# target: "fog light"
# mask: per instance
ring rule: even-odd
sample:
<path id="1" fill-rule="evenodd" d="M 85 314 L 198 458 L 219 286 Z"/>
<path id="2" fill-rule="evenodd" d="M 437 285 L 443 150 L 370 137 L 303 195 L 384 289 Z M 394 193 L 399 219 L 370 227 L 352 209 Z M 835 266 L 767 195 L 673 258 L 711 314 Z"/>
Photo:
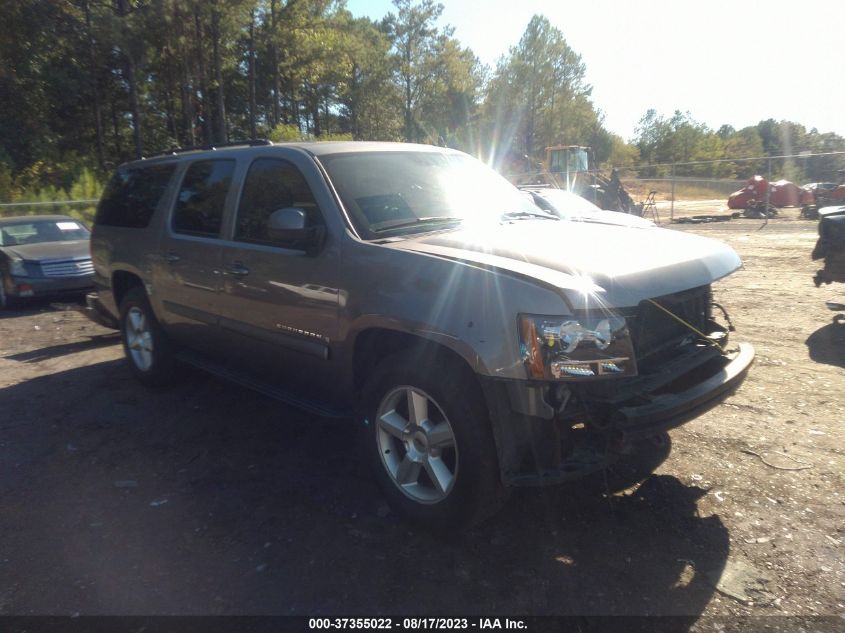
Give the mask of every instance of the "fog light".
<path id="1" fill-rule="evenodd" d="M 613 374 L 626 374 L 626 364 L 632 361 L 628 358 L 608 358 L 610 359 L 598 360 L 578 361 L 570 359 L 564 359 L 552 361 L 550 367 L 553 377 L 560 379 L 565 379 L 566 377 L 583 378 Z"/>
<path id="2" fill-rule="evenodd" d="M 604 362 L 600 364 L 602 373 L 621 373 L 625 371 L 614 362 Z"/>
<path id="3" fill-rule="evenodd" d="M 569 363 L 556 361 L 551 363 L 551 370 L 554 377 L 559 378 L 567 376 L 585 377 L 596 376 L 595 372 L 591 369 L 589 363 Z"/>

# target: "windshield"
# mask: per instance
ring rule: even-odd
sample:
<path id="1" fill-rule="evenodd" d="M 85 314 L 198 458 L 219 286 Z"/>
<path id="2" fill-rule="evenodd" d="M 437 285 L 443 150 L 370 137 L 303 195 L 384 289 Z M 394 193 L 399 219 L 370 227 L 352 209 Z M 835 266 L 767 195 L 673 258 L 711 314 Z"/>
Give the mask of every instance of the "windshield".
<path id="1" fill-rule="evenodd" d="M 498 223 L 507 215 L 546 216 L 544 212 L 510 183 L 484 164 L 466 155 L 453 152 L 402 151 L 398 152 L 362 152 L 327 155 L 319 158 L 359 234 L 368 239 L 449 228 L 466 223 Z"/>
<path id="2" fill-rule="evenodd" d="M 586 214 L 594 214 L 601 211 L 599 207 L 579 195 L 563 190 L 544 189 L 539 195 L 545 200 L 559 213 L 564 216 Z"/>
<path id="3" fill-rule="evenodd" d="M 80 222 L 67 218 L 68 219 L 24 221 L 0 225 L 0 246 L 14 246 L 50 242 L 59 242 L 89 239 L 89 232 Z"/>

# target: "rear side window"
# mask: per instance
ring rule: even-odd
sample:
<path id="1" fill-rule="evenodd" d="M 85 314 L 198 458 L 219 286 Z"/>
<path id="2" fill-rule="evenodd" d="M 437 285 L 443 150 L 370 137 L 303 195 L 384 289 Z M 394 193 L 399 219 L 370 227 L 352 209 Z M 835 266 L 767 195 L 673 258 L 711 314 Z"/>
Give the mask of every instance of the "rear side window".
<path id="1" fill-rule="evenodd" d="M 289 162 L 279 159 L 258 159 L 251 164 L 246 179 L 238 210 L 235 240 L 272 245 L 286 245 L 269 235 L 267 228 L 269 217 L 275 211 L 288 207 L 294 207 L 305 210 L 309 227 L 323 223 L 311 190 L 299 170 Z"/>
<path id="2" fill-rule="evenodd" d="M 143 228 L 147 226 L 175 170 L 176 163 L 143 166 L 121 167 L 116 171 L 106 187 L 96 213 L 95 224 L 131 228 Z"/>
<path id="3" fill-rule="evenodd" d="M 235 160 L 209 160 L 196 162 L 190 165 L 182 181 L 172 219 L 172 228 L 176 232 L 209 237 L 218 237 L 221 229 L 225 200 L 230 187 L 235 165 Z"/>

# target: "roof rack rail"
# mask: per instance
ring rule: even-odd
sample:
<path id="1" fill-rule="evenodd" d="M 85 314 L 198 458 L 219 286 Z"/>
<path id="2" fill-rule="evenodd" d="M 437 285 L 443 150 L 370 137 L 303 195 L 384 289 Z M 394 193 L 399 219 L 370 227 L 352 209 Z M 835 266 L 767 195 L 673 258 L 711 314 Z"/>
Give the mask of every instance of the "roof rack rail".
<path id="1" fill-rule="evenodd" d="M 234 141 L 223 143 L 216 143 L 202 146 L 180 147 L 173 147 L 169 149 L 146 156 L 141 158 L 144 159 L 168 155 L 175 155 L 181 153 L 192 151 L 209 151 L 228 147 L 249 146 L 249 147 L 274 145 L 270 139 L 249 139 Z"/>

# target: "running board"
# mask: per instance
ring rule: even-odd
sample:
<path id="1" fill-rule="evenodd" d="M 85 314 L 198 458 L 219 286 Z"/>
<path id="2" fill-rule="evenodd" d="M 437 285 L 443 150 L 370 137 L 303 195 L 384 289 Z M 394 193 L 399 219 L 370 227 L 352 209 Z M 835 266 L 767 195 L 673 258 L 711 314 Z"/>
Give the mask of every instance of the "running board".
<path id="1" fill-rule="evenodd" d="M 331 407 L 325 404 L 300 397 L 290 393 L 273 384 L 262 381 L 244 372 L 227 367 L 193 351 L 183 349 L 178 351 L 175 355 L 178 360 L 215 376 L 255 391 L 273 399 L 301 410 L 321 417 L 332 418 L 349 418 L 350 414 Z"/>

